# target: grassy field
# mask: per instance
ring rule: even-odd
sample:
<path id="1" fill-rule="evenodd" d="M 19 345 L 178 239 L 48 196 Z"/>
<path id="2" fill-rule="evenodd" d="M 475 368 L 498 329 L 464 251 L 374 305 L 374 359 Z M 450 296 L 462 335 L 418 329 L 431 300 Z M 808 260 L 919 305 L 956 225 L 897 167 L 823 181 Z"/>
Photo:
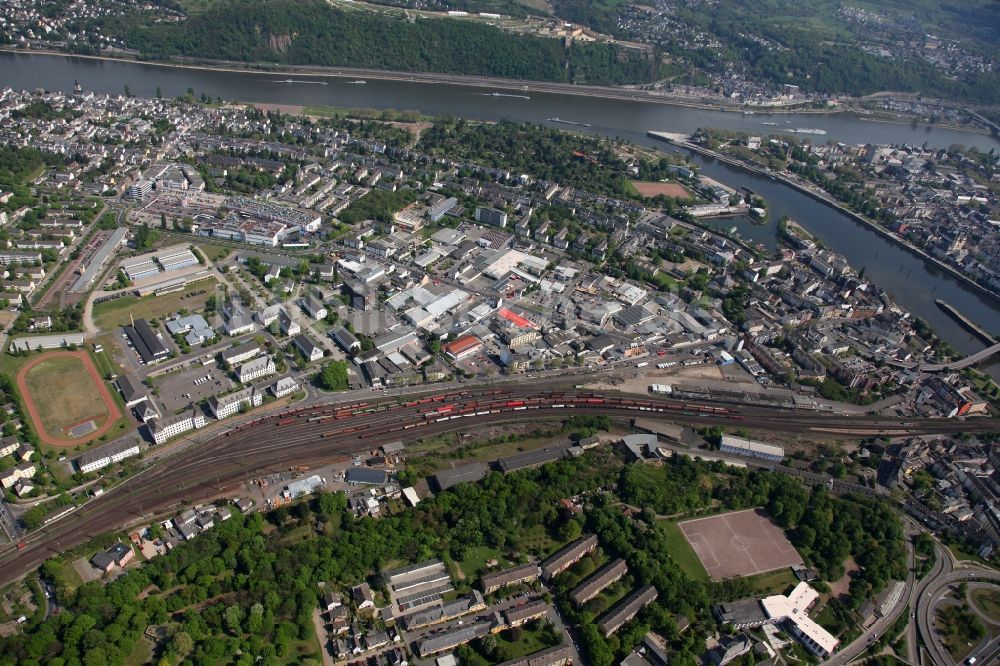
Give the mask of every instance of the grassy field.
<path id="1" fill-rule="evenodd" d="M 560 544 L 551 538 L 543 525 L 537 525 L 522 532 L 518 537 L 516 541 L 516 549 L 520 551 L 526 552 L 538 555 L 546 555 L 554 551 Z"/>
<path id="2" fill-rule="evenodd" d="M 28 370 L 25 379 L 33 401 L 37 406 L 44 430 L 54 436 L 65 436 L 67 428 L 90 418 L 96 418 L 99 427 L 109 415 L 107 407 L 104 403 L 83 363 L 76 357 L 55 357 L 43 361 Z"/>
<path id="3" fill-rule="evenodd" d="M 776 594 L 783 593 L 788 588 L 795 585 L 798 582 L 790 568 L 784 568 L 769 572 L 755 575 L 746 578 L 753 590 L 754 596 L 762 596 L 766 594 Z"/>
<path id="4" fill-rule="evenodd" d="M 12 378 L 15 377 L 20 370 L 32 357 L 31 355 L 16 356 L 6 352 L 0 352 L 0 374 L 4 374 Z"/>
<path id="5" fill-rule="evenodd" d="M 995 622 L 1000 622 L 1000 590 L 992 589 L 977 589 L 972 591 L 972 599 L 976 606 L 987 616 Z"/>
<path id="6" fill-rule="evenodd" d="M 57 570 L 55 578 L 52 582 L 58 590 L 63 590 L 68 594 L 73 594 L 83 583 L 83 581 L 71 560 L 64 560 Z"/>
<path id="7" fill-rule="evenodd" d="M 500 551 L 486 546 L 480 546 L 468 549 L 465 560 L 458 563 L 467 580 L 473 581 L 479 577 L 486 569 L 486 560 L 497 559 L 502 563 L 504 560 Z"/>
<path id="8" fill-rule="evenodd" d="M 209 261 L 219 261 L 226 258 L 232 251 L 232 248 L 221 245 L 206 243 L 196 243 L 195 245 Z"/>
<path id="9" fill-rule="evenodd" d="M 945 543 L 957 561 L 971 561 L 991 569 L 998 569 L 998 567 L 991 562 L 980 558 L 976 552 L 966 547 L 961 543 Z"/>
<path id="10" fill-rule="evenodd" d="M 982 623 L 966 606 L 950 605 L 938 609 L 934 617 L 934 625 L 944 645 L 955 662 L 959 663 L 966 657 L 986 634 L 987 630 Z"/>
<path id="11" fill-rule="evenodd" d="M 139 666 L 152 662 L 153 648 L 152 642 L 147 637 L 142 637 L 136 642 L 132 651 L 125 659 L 125 666 Z"/>
<path id="12" fill-rule="evenodd" d="M 209 299 L 215 295 L 218 284 L 214 278 L 208 278 L 187 286 L 183 291 L 158 296 L 152 295 L 141 298 L 128 296 L 93 306 L 93 319 L 98 328 L 106 330 L 130 324 L 130 316 L 136 319 L 142 318 L 147 319 L 160 318 L 173 314 L 182 309 L 192 312 L 201 310 Z"/>
<path id="13" fill-rule="evenodd" d="M 520 637 L 514 641 L 515 632 L 511 630 L 502 631 L 497 636 L 498 655 L 502 655 L 502 660 L 514 659 L 522 657 L 547 648 L 548 646 L 543 639 L 542 633 L 535 622 L 530 622 L 520 628 Z M 487 666 L 496 662 L 477 652 L 465 662 L 466 666 Z M 478 641 L 473 643 L 474 648 L 478 647 Z"/>
<path id="14" fill-rule="evenodd" d="M 815 621 L 835 636 L 840 635 L 847 627 L 841 619 L 837 617 L 832 608 L 827 606 L 815 616 Z"/>
<path id="15" fill-rule="evenodd" d="M 597 616 L 601 615 L 624 598 L 633 591 L 634 581 L 630 576 L 626 576 L 605 588 L 595 597 L 586 603 L 583 608 Z"/>
<path id="16" fill-rule="evenodd" d="M 660 528 L 665 532 L 670 554 L 674 561 L 690 579 L 706 582 L 710 580 L 704 567 L 701 563 L 697 555 L 675 522 L 667 520 L 659 521 Z"/>
<path id="17" fill-rule="evenodd" d="M 381 110 L 308 105 L 302 108 L 302 115 L 321 117 L 328 117 L 373 118 L 386 121 L 403 122 L 409 122 L 432 121 L 435 117 L 422 114 L 417 111 L 388 109 Z"/>

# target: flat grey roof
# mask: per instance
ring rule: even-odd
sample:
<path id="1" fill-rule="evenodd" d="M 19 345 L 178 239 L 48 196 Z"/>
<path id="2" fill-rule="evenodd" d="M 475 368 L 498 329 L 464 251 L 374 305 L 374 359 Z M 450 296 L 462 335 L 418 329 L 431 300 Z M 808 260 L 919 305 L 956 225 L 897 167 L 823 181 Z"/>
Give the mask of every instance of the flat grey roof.
<path id="1" fill-rule="evenodd" d="M 367 468 L 350 468 L 346 474 L 346 481 L 349 483 L 359 483 L 377 485 L 381 485 L 386 483 L 386 474 L 384 471 Z"/>
<path id="2" fill-rule="evenodd" d="M 442 491 L 464 482 L 473 482 L 478 481 L 484 478 L 488 471 L 488 467 L 483 463 L 475 462 L 449 469 L 436 472 L 434 478 L 438 487 Z"/>
<path id="3" fill-rule="evenodd" d="M 558 445 L 502 457 L 497 461 L 501 471 L 505 474 L 516 471 L 537 466 L 564 458 L 567 454 L 567 446 Z"/>
<path id="4" fill-rule="evenodd" d="M 103 268 L 112 252 L 114 252 L 128 233 L 128 228 L 124 227 L 119 227 L 112 234 L 101 246 L 88 263 L 86 268 L 77 280 L 72 286 L 71 291 L 76 292 L 86 291 Z"/>

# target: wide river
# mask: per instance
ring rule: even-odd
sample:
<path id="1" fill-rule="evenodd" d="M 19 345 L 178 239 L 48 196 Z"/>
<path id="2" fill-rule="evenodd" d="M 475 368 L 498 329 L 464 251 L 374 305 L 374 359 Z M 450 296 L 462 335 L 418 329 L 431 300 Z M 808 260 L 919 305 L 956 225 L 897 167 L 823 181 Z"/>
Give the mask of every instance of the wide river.
<path id="1" fill-rule="evenodd" d="M 767 134 L 800 127 L 824 129 L 827 135 L 811 138 L 849 143 L 910 143 L 945 148 L 955 143 L 988 149 L 1000 147 L 998 139 L 980 134 L 914 125 L 867 121 L 851 115 L 760 114 L 748 115 L 653 103 L 610 100 L 563 94 L 523 92 L 524 97 L 491 95 L 492 90 L 469 86 L 371 80 L 364 84 L 353 83 L 354 76 L 344 79 L 297 74 L 289 76 L 297 81 L 325 81 L 329 84 L 279 82 L 290 75 L 206 70 L 33 54 L 0 53 L 0 87 L 71 91 L 76 80 L 86 89 L 119 94 L 127 85 L 133 94 L 153 97 L 158 87 L 164 96 L 176 96 L 188 91 L 235 101 L 356 108 L 413 109 L 429 115 L 452 114 L 472 119 L 495 120 L 502 118 L 543 123 L 557 127 L 624 139 L 668 150 L 672 149 L 646 137 L 647 130 L 690 133 L 699 127 L 713 127 Z M 726 228 L 736 225 L 745 239 L 773 246 L 777 219 L 788 214 L 825 243 L 886 290 L 904 308 L 929 322 L 942 337 L 967 354 L 985 346 L 936 307 L 934 299 L 944 299 L 990 332 L 1000 334 L 1000 305 L 845 215 L 783 185 L 700 156 L 692 156 L 704 173 L 736 187 L 745 185 L 769 201 L 771 222 L 758 228 L 742 220 L 720 222 Z M 590 125 L 589 127 L 550 123 L 552 117 Z M 1000 360 L 986 369 L 1000 377 Z M 519 94 L 500 87 L 496 91 Z"/>

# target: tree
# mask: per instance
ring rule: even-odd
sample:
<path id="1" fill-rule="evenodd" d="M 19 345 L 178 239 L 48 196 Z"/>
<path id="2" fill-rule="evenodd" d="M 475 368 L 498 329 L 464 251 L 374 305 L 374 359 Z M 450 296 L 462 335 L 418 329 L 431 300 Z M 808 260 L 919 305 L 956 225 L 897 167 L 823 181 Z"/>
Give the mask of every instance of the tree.
<path id="1" fill-rule="evenodd" d="M 581 633 L 581 644 L 585 653 L 589 656 L 588 663 L 598 666 L 611 666 L 614 662 L 614 653 L 610 646 L 601 633 L 596 624 L 590 623 L 583 626 Z"/>
<path id="2" fill-rule="evenodd" d="M 231 634 L 238 636 L 242 633 L 241 622 L 243 615 L 241 608 L 235 604 L 233 605 L 227 606 L 223 614 L 226 626 Z"/>
<path id="3" fill-rule="evenodd" d="M 490 633 L 483 636 L 480 640 L 481 647 L 484 654 L 489 658 L 494 660 L 497 656 L 498 644 L 496 636 Z"/>
<path id="4" fill-rule="evenodd" d="M 335 360 L 327 363 L 316 377 L 316 385 L 320 388 L 327 391 L 340 391 L 345 390 L 349 387 L 346 361 Z"/>
<path id="5" fill-rule="evenodd" d="M 258 634 L 262 631 L 264 616 L 264 608 L 262 604 L 258 602 L 253 605 L 247 618 L 246 627 L 247 632 L 253 634 Z"/>
<path id="6" fill-rule="evenodd" d="M 341 512 L 347 508 L 347 497 L 345 493 L 341 492 L 334 493 L 324 492 L 318 498 L 317 503 L 319 513 L 328 516 Z"/>
<path id="7" fill-rule="evenodd" d="M 178 631 L 173 637 L 171 643 L 171 650 L 181 659 L 191 652 L 194 646 L 193 638 L 186 631 Z"/>
<path id="8" fill-rule="evenodd" d="M 582 527 L 579 521 L 572 519 L 568 519 L 559 527 L 559 538 L 564 541 L 573 541 L 579 538 L 582 532 Z"/>
<path id="9" fill-rule="evenodd" d="M 136 248 L 141 251 L 146 251 L 152 248 L 159 236 L 158 232 L 149 228 L 148 224 L 145 223 L 136 230 L 135 239 Z"/>

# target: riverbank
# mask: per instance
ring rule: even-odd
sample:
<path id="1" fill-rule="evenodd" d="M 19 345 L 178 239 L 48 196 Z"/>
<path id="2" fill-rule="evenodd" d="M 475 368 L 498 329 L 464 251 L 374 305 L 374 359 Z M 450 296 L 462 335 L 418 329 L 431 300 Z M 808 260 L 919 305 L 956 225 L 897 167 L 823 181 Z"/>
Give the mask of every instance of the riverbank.
<path id="1" fill-rule="evenodd" d="M 813 199 L 846 215 L 923 260 L 931 264 L 996 303 L 1000 303 L 1000 294 L 979 284 L 953 267 L 932 256 L 917 246 L 873 221 L 844 206 L 821 190 L 780 173 L 767 170 L 692 143 L 677 135 L 650 130 L 646 134 L 653 138 L 711 158 L 733 167 L 779 182 Z"/>
<path id="2" fill-rule="evenodd" d="M 156 67 L 271 76 L 295 74 L 340 79 L 366 79 L 438 85 L 453 85 L 511 91 L 545 93 L 676 106 L 702 110 L 742 114 L 748 110 L 761 114 L 790 114 L 835 115 L 850 111 L 844 108 L 816 109 L 806 107 L 749 107 L 720 100 L 705 101 L 672 94 L 624 87 L 595 86 L 527 80 L 518 80 L 480 76 L 305 65 L 272 65 L 265 63 L 248 63 L 207 59 L 179 58 L 179 62 L 150 61 L 126 54 L 110 55 L 78 55 L 48 49 L 28 50 L 0 46 L 0 52 L 18 55 L 37 55 L 97 61 L 118 62 Z"/>
<path id="3" fill-rule="evenodd" d="M 920 121 L 914 122 L 912 121 L 896 120 L 866 116 L 862 114 L 854 113 L 855 117 L 859 120 L 867 122 L 903 125 L 916 125 L 917 127 L 936 128 L 944 129 L 988 136 L 994 136 L 991 131 L 983 129 L 977 129 L 962 125 L 943 123 L 931 123 Z"/>

